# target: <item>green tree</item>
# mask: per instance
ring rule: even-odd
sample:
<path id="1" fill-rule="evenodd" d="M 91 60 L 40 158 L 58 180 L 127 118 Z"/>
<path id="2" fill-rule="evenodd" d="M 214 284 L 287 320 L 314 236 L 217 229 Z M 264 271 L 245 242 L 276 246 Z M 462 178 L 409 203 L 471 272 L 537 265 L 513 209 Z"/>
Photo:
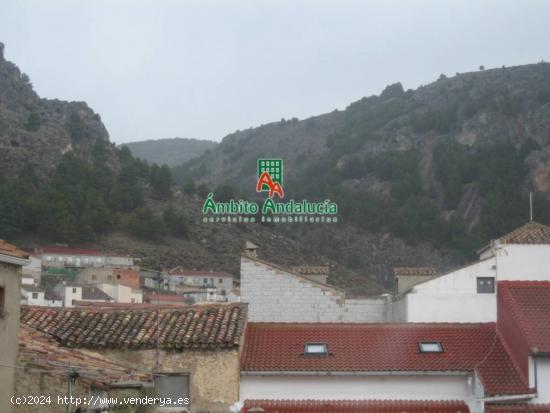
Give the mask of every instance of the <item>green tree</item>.
<path id="1" fill-rule="evenodd" d="M 158 240 L 166 234 L 166 228 L 164 222 L 153 215 L 151 209 L 145 207 L 143 208 L 139 208 L 133 211 L 128 217 L 127 226 L 128 231 L 133 235 L 139 238 L 153 240 Z"/>
<path id="2" fill-rule="evenodd" d="M 29 131 L 36 131 L 40 128 L 41 124 L 41 120 L 39 114 L 33 111 L 28 115 L 25 127 Z"/>

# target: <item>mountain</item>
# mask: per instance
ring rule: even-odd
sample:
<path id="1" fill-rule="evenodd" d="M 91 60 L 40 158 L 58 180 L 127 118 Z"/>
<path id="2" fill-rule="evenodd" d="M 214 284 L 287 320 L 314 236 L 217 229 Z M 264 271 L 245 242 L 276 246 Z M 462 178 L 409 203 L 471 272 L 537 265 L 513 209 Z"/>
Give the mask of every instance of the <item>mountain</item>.
<path id="1" fill-rule="evenodd" d="M 139 257 L 144 267 L 160 269 L 180 265 L 187 268 L 225 270 L 237 275 L 239 271 L 239 258 L 246 239 L 261 245 L 260 256 L 282 265 L 317 264 L 330 264 L 333 270 L 330 280 L 358 294 L 381 292 L 381 285 L 375 278 L 362 275 L 337 261 L 326 257 L 293 238 L 293 234 L 277 234 L 267 225 L 206 225 L 202 223 L 202 196 L 197 189 L 183 191 L 174 185 L 168 166 L 153 165 L 132 156 L 129 148 L 112 144 L 99 116 L 83 102 L 66 102 L 41 98 L 34 92 L 29 78 L 14 64 L 3 58 L 4 45 L 0 43 L 0 168 L 0 239 L 6 239 L 30 251 L 42 245 L 56 243 L 95 248 Z"/>
<path id="2" fill-rule="evenodd" d="M 525 223 L 529 218 L 529 192 L 533 192 L 535 219 L 550 223 L 550 64 L 540 63 L 439 77 L 436 82 L 406 92 L 399 83 L 388 86 L 379 96 L 366 97 L 349 105 L 346 109 L 302 120 L 284 120 L 227 135 L 214 150 L 185 164 L 180 171 L 180 181 L 205 185 L 214 190 L 222 182 L 236 194 L 251 197 L 255 193 L 256 161 L 260 158 L 283 158 L 285 165 L 285 193 L 287 197 L 323 200 L 329 198 L 339 203 L 342 222 L 328 229 L 303 228 L 299 239 L 322 254 L 340 261 L 364 274 L 374 274 L 389 286 L 392 266 L 403 263 L 406 254 L 400 246 L 402 242 L 414 251 L 410 262 L 439 266 L 472 258 L 477 248 L 490 239 Z M 385 251 L 387 239 L 392 240 L 392 251 Z"/>
<path id="3" fill-rule="evenodd" d="M 192 159 L 200 156 L 208 150 L 212 149 L 216 146 L 216 142 L 206 140 L 202 140 L 182 138 L 172 138 L 168 139 L 162 139 L 139 141 L 122 144 L 128 147 L 135 157 L 143 159 L 150 163 L 155 163 L 160 165 L 165 164 L 171 167 L 175 166 Z"/>
<path id="4" fill-rule="evenodd" d="M 528 194 L 533 191 L 535 220 L 550 224 L 550 65 L 544 63 L 439 77 L 434 83 L 406 92 L 400 84 L 389 85 L 379 96 L 369 96 L 351 104 L 347 109 L 302 120 L 283 120 L 232 134 L 200 156 L 175 167 L 152 165 L 131 155 L 129 147 L 112 145 L 99 116 L 84 103 L 42 99 L 34 93 L 29 78 L 0 55 L 0 237 L 29 249 L 48 243 L 60 242 L 136 255 L 145 267 L 159 268 L 180 265 L 188 268 L 226 270 L 238 275 L 239 256 L 246 239 L 260 246 L 259 256 L 280 265 L 330 264 L 332 270 L 328 280 L 353 295 L 375 294 L 392 288 L 392 266 L 431 266 L 442 272 L 471 258 L 479 245 L 529 220 Z M 284 189 L 287 198 L 318 200 L 331 199 L 339 204 L 339 222 L 333 225 L 209 224 L 202 223 L 202 205 L 210 189 L 217 198 L 255 197 L 257 158 L 281 158 L 284 162 Z"/>

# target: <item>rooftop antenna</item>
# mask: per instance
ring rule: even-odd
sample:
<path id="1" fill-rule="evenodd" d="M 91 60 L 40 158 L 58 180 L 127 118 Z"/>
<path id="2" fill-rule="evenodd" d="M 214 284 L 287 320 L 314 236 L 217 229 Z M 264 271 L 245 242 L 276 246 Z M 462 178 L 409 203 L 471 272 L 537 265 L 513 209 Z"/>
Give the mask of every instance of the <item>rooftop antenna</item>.
<path id="1" fill-rule="evenodd" d="M 534 221 L 533 220 L 533 201 L 532 192 L 530 192 L 529 195 L 530 213 L 530 222 Z"/>

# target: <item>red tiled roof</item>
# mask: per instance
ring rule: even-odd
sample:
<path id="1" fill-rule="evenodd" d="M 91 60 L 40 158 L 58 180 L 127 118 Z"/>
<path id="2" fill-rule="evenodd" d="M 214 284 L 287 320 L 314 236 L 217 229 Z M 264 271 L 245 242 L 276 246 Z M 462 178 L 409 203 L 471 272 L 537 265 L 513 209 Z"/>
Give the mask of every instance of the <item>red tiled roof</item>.
<path id="1" fill-rule="evenodd" d="M 487 405 L 485 411 L 487 413 L 550 413 L 550 404 L 518 404 L 514 405 Z"/>
<path id="2" fill-rule="evenodd" d="M 152 381 L 151 375 L 139 371 L 133 371 L 132 367 L 113 362 L 99 354 L 76 349 L 63 348 L 52 338 L 25 325 L 21 325 L 19 331 L 19 351 L 18 355 L 19 361 L 28 365 L 30 375 L 33 368 L 44 369 L 54 374 L 66 377 L 68 364 L 79 373 L 80 378 L 95 385 L 104 385 L 124 381 Z"/>
<path id="3" fill-rule="evenodd" d="M 305 371 L 338 372 L 361 371 L 365 372 L 404 371 L 477 371 L 488 394 L 509 394 L 530 393 L 525 380 L 510 357 L 493 323 L 452 324 L 448 323 L 434 324 L 380 324 L 308 323 L 248 323 L 241 360 L 241 370 L 246 371 L 277 371 L 296 372 Z M 328 343 L 329 356 L 303 356 L 305 343 Z M 444 353 L 420 353 L 418 346 L 419 341 L 440 341 L 444 349 Z"/>
<path id="4" fill-rule="evenodd" d="M 499 300 L 507 307 L 508 311 L 516 325 L 520 329 L 522 337 L 526 340 L 528 346 L 531 352 L 550 353 L 550 281 L 502 281 L 498 283 Z"/>
<path id="5" fill-rule="evenodd" d="M 434 268 L 430 267 L 393 267 L 394 276 L 435 276 L 436 272 Z"/>
<path id="6" fill-rule="evenodd" d="M 550 227 L 534 222 L 529 222 L 507 234 L 499 238 L 500 242 L 511 244 L 550 244 Z"/>
<path id="7" fill-rule="evenodd" d="M 241 412 L 247 413 L 261 410 L 254 410 L 260 408 L 266 413 L 469 413 L 469 407 L 462 401 L 414 401 L 404 400 L 400 401 L 396 400 L 246 400 Z"/>
<path id="8" fill-rule="evenodd" d="M 155 308 L 142 308 L 138 309 L 128 308 L 53 308 L 29 306 L 21 306 L 21 323 L 50 335 L 65 346 L 88 348 L 114 348 L 147 349 L 156 347 L 157 339 L 157 312 Z M 201 305 L 173 308 L 161 308 L 160 313 L 160 344 L 162 348 L 179 350 L 186 349 L 202 349 L 206 350 L 238 348 L 246 317 L 245 310 L 238 304 L 219 304 L 217 305 Z"/>
<path id="9" fill-rule="evenodd" d="M 42 253 L 58 254 L 81 255 L 103 255 L 101 251 L 92 249 L 73 248 L 69 247 L 55 246 L 46 246 L 41 248 Z"/>
<path id="10" fill-rule="evenodd" d="M 29 253 L 25 252 L 26 251 L 21 250 L 14 245 L 0 239 L 0 254 L 16 257 L 17 258 L 21 258 L 25 259 L 29 257 Z"/>

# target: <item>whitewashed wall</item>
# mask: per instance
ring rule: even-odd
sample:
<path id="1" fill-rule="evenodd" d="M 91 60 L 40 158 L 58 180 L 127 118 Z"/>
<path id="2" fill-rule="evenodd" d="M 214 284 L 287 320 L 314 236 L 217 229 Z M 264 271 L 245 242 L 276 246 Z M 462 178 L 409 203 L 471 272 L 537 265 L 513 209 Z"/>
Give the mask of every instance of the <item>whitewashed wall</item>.
<path id="1" fill-rule="evenodd" d="M 259 376 L 241 375 L 240 388 L 240 397 L 241 401 L 249 399 L 272 399 L 359 400 L 379 399 L 384 400 L 463 400 L 470 405 L 472 412 L 477 411 L 475 397 L 475 381 L 472 376 L 460 375 L 393 375 L 352 376 L 289 376 Z"/>
<path id="2" fill-rule="evenodd" d="M 532 402 L 537 403 L 550 403 L 550 357 L 544 358 L 540 357 L 536 359 L 537 383 L 537 388 L 538 398 Z"/>
<path id="3" fill-rule="evenodd" d="M 416 286 L 405 296 L 407 320 L 409 322 L 487 322 L 496 321 L 497 310 L 496 294 L 477 294 L 477 277 L 495 277 L 494 259 L 486 259 Z"/>
<path id="4" fill-rule="evenodd" d="M 360 300 L 346 300 L 344 291 L 303 278 L 254 259 L 242 257 L 241 262 L 241 301 L 248 304 L 248 320 L 258 322 L 331 322 L 344 321 L 355 322 L 384 321 L 386 309 L 384 297 Z"/>
<path id="5" fill-rule="evenodd" d="M 550 245 L 517 245 L 513 244 L 500 247 L 496 256 L 485 253 L 482 260 L 432 280 L 417 285 L 405 296 L 407 321 L 412 322 L 489 322 L 496 321 L 497 311 L 496 294 L 477 294 L 477 277 L 495 277 L 496 281 L 509 280 L 550 280 Z"/>

